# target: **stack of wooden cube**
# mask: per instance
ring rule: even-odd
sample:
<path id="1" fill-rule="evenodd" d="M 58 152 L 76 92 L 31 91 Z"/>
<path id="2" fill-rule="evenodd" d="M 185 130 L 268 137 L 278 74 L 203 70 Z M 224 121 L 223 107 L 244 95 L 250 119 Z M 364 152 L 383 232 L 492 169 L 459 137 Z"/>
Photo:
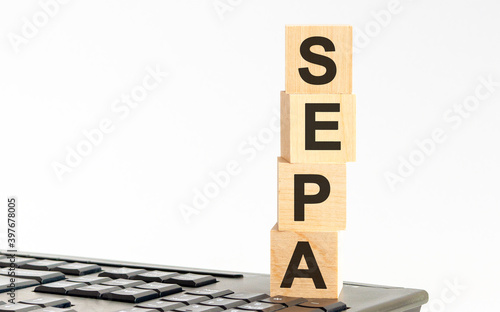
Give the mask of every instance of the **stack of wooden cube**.
<path id="1" fill-rule="evenodd" d="M 317 298 L 338 298 L 343 283 L 339 278 L 338 258 L 339 234 L 346 226 L 346 162 L 355 161 L 355 122 L 355 97 L 352 93 L 352 26 L 286 26 L 286 90 L 281 93 L 281 156 L 278 160 L 278 222 L 271 231 L 271 295 Z"/>

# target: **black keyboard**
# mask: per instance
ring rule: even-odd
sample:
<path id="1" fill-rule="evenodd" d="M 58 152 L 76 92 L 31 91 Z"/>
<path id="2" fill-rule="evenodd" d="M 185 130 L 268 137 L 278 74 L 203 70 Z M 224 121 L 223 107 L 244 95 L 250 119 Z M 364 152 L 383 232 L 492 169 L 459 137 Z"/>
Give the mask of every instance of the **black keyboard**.
<path id="1" fill-rule="evenodd" d="M 0 252 L 0 312 L 59 312 L 89 311 L 154 312 L 170 311 L 181 312 L 272 312 L 338 312 L 347 310 L 351 312 L 362 311 L 405 311 L 418 312 L 421 305 L 428 301 L 427 293 L 422 290 L 399 288 L 351 283 L 345 283 L 340 300 L 281 297 L 269 297 L 269 275 L 213 271 L 115 261 L 36 254 L 18 253 L 14 256 Z"/>

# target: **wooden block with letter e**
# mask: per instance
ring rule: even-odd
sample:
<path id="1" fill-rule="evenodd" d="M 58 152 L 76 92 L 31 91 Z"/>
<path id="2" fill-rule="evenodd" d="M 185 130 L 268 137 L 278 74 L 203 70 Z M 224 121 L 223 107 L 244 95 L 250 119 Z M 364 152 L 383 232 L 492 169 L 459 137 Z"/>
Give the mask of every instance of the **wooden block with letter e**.
<path id="1" fill-rule="evenodd" d="M 316 94 L 323 93 L 352 93 L 352 26 L 334 26 L 322 25 L 320 26 L 286 26 L 286 33 L 285 37 L 286 43 L 285 58 L 286 74 L 285 78 L 286 88 L 286 92 L 291 94 L 300 93 Z"/>
<path id="2" fill-rule="evenodd" d="M 289 94 L 281 91 L 281 157 L 292 163 L 342 163 L 356 161 L 356 112 L 355 95 L 351 94 Z"/>
<path id="3" fill-rule="evenodd" d="M 342 287 L 342 283 L 339 279 L 338 274 L 338 232 L 301 232 L 279 231 L 276 224 L 271 231 L 271 281 L 270 286 L 271 296 L 281 295 L 283 296 L 317 298 L 338 298 L 340 292 Z"/>
<path id="4" fill-rule="evenodd" d="M 282 158 L 278 158 L 278 227 L 280 231 L 297 231 L 301 232 L 320 231 L 334 231 L 345 230 L 346 224 L 346 164 L 291 164 Z"/>

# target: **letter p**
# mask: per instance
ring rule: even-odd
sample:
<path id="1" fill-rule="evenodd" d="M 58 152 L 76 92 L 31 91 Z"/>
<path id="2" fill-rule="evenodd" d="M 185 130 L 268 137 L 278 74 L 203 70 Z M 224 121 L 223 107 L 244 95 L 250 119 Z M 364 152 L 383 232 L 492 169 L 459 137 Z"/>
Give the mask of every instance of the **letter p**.
<path id="1" fill-rule="evenodd" d="M 294 221 L 305 221 L 305 204 L 318 204 L 323 202 L 329 198 L 330 192 L 330 184 L 327 178 L 321 175 L 313 174 L 294 174 Z M 305 194 L 305 183 L 313 183 L 318 185 L 319 189 L 318 193 L 313 195 L 309 195 Z"/>

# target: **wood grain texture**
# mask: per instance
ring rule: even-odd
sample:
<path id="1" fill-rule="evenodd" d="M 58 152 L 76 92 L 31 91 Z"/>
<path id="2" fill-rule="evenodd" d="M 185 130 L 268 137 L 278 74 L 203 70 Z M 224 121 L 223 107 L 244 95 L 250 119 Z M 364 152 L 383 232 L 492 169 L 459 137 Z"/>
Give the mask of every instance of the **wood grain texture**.
<path id="1" fill-rule="evenodd" d="M 281 156 L 288 161 L 292 163 L 341 163 L 356 161 L 356 106 L 355 95 L 351 94 L 289 94 L 281 91 Z M 340 107 L 340 112 L 334 112 L 316 113 L 316 121 L 338 121 L 338 130 L 316 130 L 316 141 L 333 141 L 340 142 L 341 146 L 341 150 L 306 150 L 305 141 L 306 132 L 305 127 L 305 115 L 306 103 L 339 103 Z"/>
<path id="2" fill-rule="evenodd" d="M 338 298 L 342 287 L 342 282 L 339 278 L 338 273 L 338 232 L 300 232 L 278 231 L 277 223 L 271 231 L 271 281 L 270 286 L 271 296 L 281 295 L 295 297 L 324 298 Z M 326 289 L 317 289 L 311 278 L 295 278 L 290 288 L 286 288 L 282 287 L 283 280 L 298 242 L 308 242 L 311 248 L 322 277 L 326 286 Z M 302 269 L 307 269 L 306 260 L 302 257 L 299 268 Z"/>
<path id="3" fill-rule="evenodd" d="M 285 42 L 285 61 L 286 77 L 285 75 L 286 92 L 292 94 L 298 93 L 302 94 L 335 93 L 352 93 L 352 26 L 335 26 L 331 25 L 313 26 L 297 26 L 291 25 L 286 27 Z M 320 85 L 315 85 L 307 82 L 299 75 L 299 68 L 308 68 L 311 74 L 315 76 L 325 75 L 326 67 L 306 61 L 300 52 L 300 47 L 305 39 L 318 36 L 328 38 L 334 45 L 334 51 L 325 52 L 325 48 L 320 45 L 315 45 L 310 48 L 313 53 L 331 58 L 334 61 L 336 69 L 336 74 L 334 78 L 331 82 Z"/>
<path id="4" fill-rule="evenodd" d="M 278 223 L 280 231 L 296 231 L 300 232 L 319 231 L 334 231 L 345 230 L 346 226 L 346 164 L 291 164 L 282 158 L 278 158 Z M 294 207 L 295 203 L 294 198 L 294 176 L 299 174 L 318 175 L 324 176 L 328 180 L 330 189 L 329 195 L 327 199 L 321 203 L 305 204 L 304 221 L 294 221 Z M 319 193 L 319 184 L 305 183 L 305 195 L 314 195 Z"/>

